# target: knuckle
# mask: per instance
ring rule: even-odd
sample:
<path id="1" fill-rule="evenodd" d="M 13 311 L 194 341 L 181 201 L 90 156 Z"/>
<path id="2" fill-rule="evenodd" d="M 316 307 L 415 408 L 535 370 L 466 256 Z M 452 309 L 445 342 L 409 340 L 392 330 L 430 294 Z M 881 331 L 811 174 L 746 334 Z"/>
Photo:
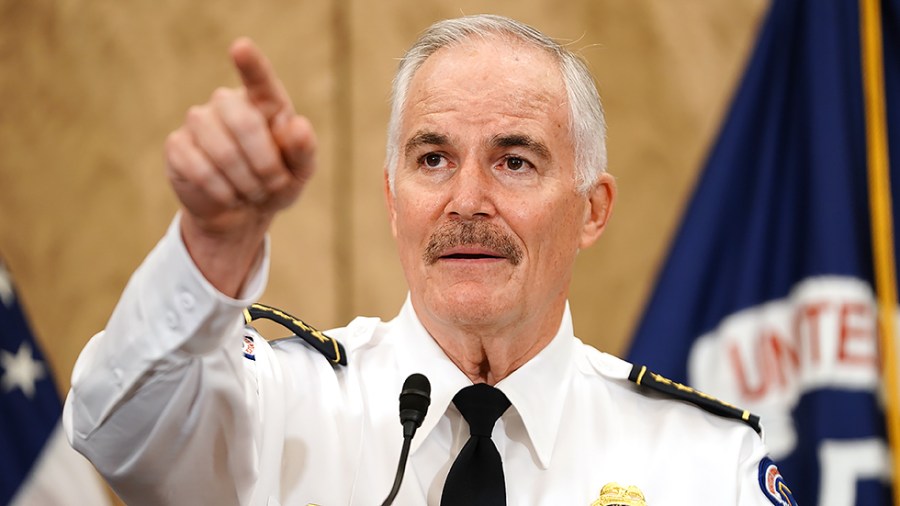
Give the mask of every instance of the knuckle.
<path id="1" fill-rule="evenodd" d="M 239 153 L 237 148 L 232 144 L 226 144 L 221 146 L 220 146 L 211 154 L 216 161 L 218 165 L 224 169 L 231 169 L 239 167 L 243 164 L 241 156 Z"/>
<path id="2" fill-rule="evenodd" d="M 190 176 L 193 185 L 207 195 L 211 195 L 227 193 L 231 193 L 232 191 L 222 177 L 213 169 L 209 167 L 195 167 L 194 171 Z"/>
<path id="3" fill-rule="evenodd" d="M 309 133 L 304 136 L 300 136 L 296 141 L 294 147 L 298 150 L 305 152 L 311 152 L 317 150 L 317 140 L 314 134 Z"/>
<path id="4" fill-rule="evenodd" d="M 198 186 L 204 188 L 208 188 L 214 184 L 217 176 L 213 170 L 207 167 L 196 167 L 196 170 L 192 173 L 194 182 Z"/>
<path id="5" fill-rule="evenodd" d="M 165 155 L 165 167 L 170 179 L 176 176 L 180 179 L 183 179 L 182 173 L 183 161 L 178 151 L 166 150 Z"/>
<path id="6" fill-rule="evenodd" d="M 235 116 L 230 123 L 230 127 L 234 134 L 239 137 L 248 137 L 262 133 L 265 126 L 259 117 L 253 114 L 248 113 L 244 113 Z"/>
<path id="7" fill-rule="evenodd" d="M 315 150 L 317 145 L 317 138 L 314 130 L 308 118 L 302 116 L 298 116 L 293 131 L 292 139 L 295 147 L 307 150 Z"/>
<path id="8" fill-rule="evenodd" d="M 256 204 L 261 204 L 266 202 L 269 198 L 269 193 L 263 188 L 255 188 L 247 191 L 247 199 Z"/>
<path id="9" fill-rule="evenodd" d="M 235 90 L 225 87 L 217 87 L 213 92 L 211 96 L 211 101 L 216 102 L 225 100 L 229 100 L 236 94 Z"/>
<path id="10" fill-rule="evenodd" d="M 304 130 L 312 133 L 313 129 L 312 124 L 308 117 L 299 114 L 295 116 L 296 128 L 299 130 Z"/>
<path id="11" fill-rule="evenodd" d="M 264 160 L 255 167 L 255 172 L 263 182 L 267 183 L 271 180 L 277 178 L 285 170 L 276 160 L 271 157 L 267 156 Z"/>
<path id="12" fill-rule="evenodd" d="M 208 115 L 210 111 L 208 107 L 204 105 L 195 105 L 190 107 L 187 111 L 185 119 L 185 123 L 190 126 L 196 125 L 202 121 Z"/>
<path id="13" fill-rule="evenodd" d="M 281 179 L 285 172 L 285 169 L 276 163 L 266 163 L 255 166 L 255 173 L 261 185 L 268 190 L 277 189 Z"/>
<path id="14" fill-rule="evenodd" d="M 180 129 L 178 129 L 169 133 L 166 138 L 164 142 L 164 148 L 167 153 L 175 151 L 181 148 L 183 141 L 183 137 L 182 133 Z"/>
<path id="15" fill-rule="evenodd" d="M 269 175 L 264 179 L 264 183 L 268 191 L 272 193 L 278 193 L 284 190 L 289 186 L 290 180 L 290 176 L 286 173 L 282 171 L 278 171 Z"/>
<path id="16" fill-rule="evenodd" d="M 172 132 L 165 138 L 164 149 L 165 160 L 174 168 L 180 168 L 184 163 L 185 154 L 190 148 L 190 137 L 181 128 Z"/>

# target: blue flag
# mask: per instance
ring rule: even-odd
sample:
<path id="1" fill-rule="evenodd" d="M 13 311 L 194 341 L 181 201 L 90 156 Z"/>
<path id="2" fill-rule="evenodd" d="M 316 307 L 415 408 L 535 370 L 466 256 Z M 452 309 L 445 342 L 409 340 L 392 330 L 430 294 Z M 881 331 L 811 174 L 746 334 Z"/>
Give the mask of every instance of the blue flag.
<path id="1" fill-rule="evenodd" d="M 8 504 L 30 472 L 61 415 L 61 403 L 45 362 L 27 324 L 12 287 L 11 277 L 0 262 L 0 413 L 4 413 L 0 419 L 0 504 Z"/>
<path id="2" fill-rule="evenodd" d="M 882 409 L 867 178 L 866 136 L 861 63 L 860 20 L 857 0 L 774 0 L 759 35 L 755 50 L 632 341 L 629 359 L 661 374 L 711 393 L 762 416 L 768 446 L 799 503 L 834 506 L 890 504 L 889 452 Z M 889 142 L 893 157 L 892 192 L 896 218 L 900 191 L 900 0 L 882 1 L 884 63 Z"/>
<path id="3" fill-rule="evenodd" d="M 16 296 L 10 275 L 0 259 L 0 504 L 85 505 L 108 504 L 108 499 L 88 463 L 68 446 L 59 424 L 62 411 L 62 405 L 48 366 L 30 330 Z"/>

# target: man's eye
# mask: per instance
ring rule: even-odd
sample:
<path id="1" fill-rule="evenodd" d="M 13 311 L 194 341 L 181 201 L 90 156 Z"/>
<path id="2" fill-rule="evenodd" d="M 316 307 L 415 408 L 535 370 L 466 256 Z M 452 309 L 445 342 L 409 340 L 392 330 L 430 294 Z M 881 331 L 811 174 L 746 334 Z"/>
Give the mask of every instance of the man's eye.
<path id="1" fill-rule="evenodd" d="M 513 171 L 519 171 L 524 168 L 525 168 L 528 162 L 521 158 L 512 156 L 505 159 L 505 163 L 507 168 Z"/>
<path id="2" fill-rule="evenodd" d="M 422 160 L 425 165 L 431 168 L 436 168 L 441 166 L 445 158 L 442 155 L 434 153 L 429 153 L 424 156 Z"/>

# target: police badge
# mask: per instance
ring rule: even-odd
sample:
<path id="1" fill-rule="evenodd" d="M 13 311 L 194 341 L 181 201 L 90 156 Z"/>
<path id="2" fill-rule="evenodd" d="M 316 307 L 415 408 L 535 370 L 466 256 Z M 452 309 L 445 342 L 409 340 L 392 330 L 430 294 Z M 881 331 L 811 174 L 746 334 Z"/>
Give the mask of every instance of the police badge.
<path id="1" fill-rule="evenodd" d="M 610 482 L 601 489 L 599 498 L 590 506 L 647 506 L 643 493 L 635 486 L 622 487 L 617 482 Z"/>

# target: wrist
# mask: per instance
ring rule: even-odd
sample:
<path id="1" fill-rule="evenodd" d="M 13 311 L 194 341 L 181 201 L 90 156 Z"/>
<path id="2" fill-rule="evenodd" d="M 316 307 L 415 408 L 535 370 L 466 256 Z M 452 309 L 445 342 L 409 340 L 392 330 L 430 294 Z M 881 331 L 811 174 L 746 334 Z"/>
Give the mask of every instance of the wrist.
<path id="1" fill-rule="evenodd" d="M 271 215 L 258 215 L 239 221 L 234 221 L 224 226 L 217 224 L 211 227 L 208 221 L 199 219 L 187 212 L 183 212 L 181 220 L 181 235 L 186 248 L 193 261 L 205 278 L 218 290 L 229 297 L 236 298 L 241 290 L 264 247 L 265 236 L 272 219 Z"/>

